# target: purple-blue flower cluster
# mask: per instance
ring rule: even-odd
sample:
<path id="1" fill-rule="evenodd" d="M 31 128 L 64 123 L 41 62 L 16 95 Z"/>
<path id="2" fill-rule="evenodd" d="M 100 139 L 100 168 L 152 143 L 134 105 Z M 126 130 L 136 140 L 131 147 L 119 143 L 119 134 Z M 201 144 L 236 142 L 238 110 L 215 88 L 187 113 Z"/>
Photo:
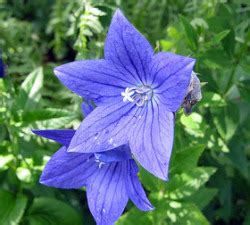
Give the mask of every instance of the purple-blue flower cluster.
<path id="1" fill-rule="evenodd" d="M 36 134 L 56 141 L 63 145 L 52 157 L 43 171 L 40 182 L 46 185 L 59 188 L 79 188 L 85 186 L 89 207 L 98 225 L 112 225 L 122 213 L 129 198 L 140 210 L 147 211 L 153 209 L 137 176 L 138 170 L 135 160 L 150 173 L 164 180 L 168 180 L 168 169 L 173 145 L 175 112 L 183 105 L 185 112 L 190 112 L 192 105 L 202 98 L 195 93 L 200 93 L 198 77 L 192 72 L 195 63 L 194 59 L 166 52 L 154 53 L 153 49 L 149 43 L 123 15 L 119 9 L 114 14 L 108 33 L 104 50 L 104 59 L 94 60 L 81 60 L 55 67 L 55 73 L 61 82 L 72 91 L 87 100 L 82 105 L 82 111 L 86 116 L 77 130 L 35 130 Z"/>

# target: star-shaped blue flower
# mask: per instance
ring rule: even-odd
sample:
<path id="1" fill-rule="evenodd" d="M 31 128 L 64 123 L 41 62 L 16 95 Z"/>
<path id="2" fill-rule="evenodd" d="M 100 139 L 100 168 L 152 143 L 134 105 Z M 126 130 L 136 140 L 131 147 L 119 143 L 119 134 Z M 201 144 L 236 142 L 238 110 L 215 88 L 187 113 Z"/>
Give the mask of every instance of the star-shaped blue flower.
<path id="1" fill-rule="evenodd" d="M 38 135 L 54 140 L 63 145 L 52 157 L 46 166 L 41 176 L 40 181 L 41 183 L 52 187 L 69 189 L 74 188 L 79 188 L 86 186 L 87 197 L 90 210 L 94 217 L 98 225 L 112 225 L 121 215 L 129 199 L 142 211 L 148 211 L 153 209 L 153 207 L 147 198 L 143 188 L 137 176 L 138 168 L 134 160 L 132 159 L 130 150 L 127 144 L 110 151 L 94 154 L 90 154 L 67 152 L 67 148 L 75 132 L 74 130 L 34 130 L 33 132 Z"/>
<path id="2" fill-rule="evenodd" d="M 169 163 L 173 144 L 174 128 L 174 114 L 180 107 L 185 97 L 189 84 L 195 60 L 191 58 L 178 55 L 172 53 L 162 52 L 155 54 L 150 44 L 123 15 L 120 10 L 117 10 L 113 17 L 109 30 L 105 44 L 104 59 L 96 60 L 83 60 L 70 63 L 55 68 L 55 73 L 64 85 L 77 94 L 93 101 L 98 107 L 85 118 L 73 138 L 67 150 L 73 152 L 91 153 L 105 151 L 109 150 L 121 145 L 128 143 L 134 156 L 145 169 L 162 179 L 167 179 Z"/>

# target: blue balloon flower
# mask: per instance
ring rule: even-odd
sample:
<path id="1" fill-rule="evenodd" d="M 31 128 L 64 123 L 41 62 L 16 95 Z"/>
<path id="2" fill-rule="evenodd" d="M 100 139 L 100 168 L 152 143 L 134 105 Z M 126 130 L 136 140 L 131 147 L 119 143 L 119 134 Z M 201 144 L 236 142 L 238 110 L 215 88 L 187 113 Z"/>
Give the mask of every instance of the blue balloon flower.
<path id="1" fill-rule="evenodd" d="M 42 184 L 53 187 L 66 189 L 86 187 L 87 196 L 89 208 L 97 223 L 97 225 L 111 225 L 120 217 L 129 199 L 142 211 L 148 211 L 154 209 L 153 207 L 147 198 L 143 188 L 137 176 L 138 168 L 134 160 L 132 159 L 130 150 L 127 144 L 107 152 L 95 154 L 90 154 L 67 152 L 67 148 L 76 131 L 72 130 L 34 130 L 33 132 L 40 136 L 54 140 L 63 145 L 51 158 L 47 164 L 41 176 L 40 181 Z"/>
<path id="2" fill-rule="evenodd" d="M 167 179 L 169 163 L 173 144 L 174 130 L 174 114 L 181 106 L 184 100 L 191 78 L 192 71 L 195 63 L 194 59 L 178 55 L 172 53 L 162 52 L 155 54 L 150 44 L 123 15 L 120 10 L 117 10 L 114 15 L 110 26 L 105 45 L 104 54 L 104 59 L 96 60 L 83 60 L 72 62 L 55 68 L 55 73 L 64 85 L 77 94 L 95 102 L 97 108 L 86 117 L 75 134 L 68 148 L 69 152 L 93 153 L 110 150 L 119 146 L 129 143 L 133 155 L 144 168 L 156 176 L 165 180 Z"/>

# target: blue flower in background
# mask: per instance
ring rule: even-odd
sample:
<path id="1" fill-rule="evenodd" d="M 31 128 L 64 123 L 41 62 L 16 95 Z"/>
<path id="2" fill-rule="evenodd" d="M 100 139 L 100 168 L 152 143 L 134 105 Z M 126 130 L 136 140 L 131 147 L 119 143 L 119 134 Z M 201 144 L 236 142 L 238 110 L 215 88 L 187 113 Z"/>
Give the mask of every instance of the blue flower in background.
<path id="1" fill-rule="evenodd" d="M 55 68 L 55 73 L 64 85 L 77 94 L 95 102 L 97 108 L 86 117 L 75 134 L 69 146 L 68 151 L 72 152 L 91 153 L 106 151 L 128 143 L 134 156 L 143 167 L 153 174 L 162 179 L 167 179 L 169 163 L 173 144 L 174 128 L 174 114 L 181 106 L 184 100 L 190 82 L 192 70 L 195 63 L 194 59 L 170 53 L 162 52 L 155 54 L 150 44 L 127 20 L 123 15 L 120 10 L 117 10 L 112 20 L 105 44 L 104 59 L 96 60 L 83 60 L 70 63 Z"/>
<path id="2" fill-rule="evenodd" d="M 67 152 L 67 148 L 76 131 L 72 130 L 34 130 L 33 132 L 40 136 L 54 140 L 63 145 L 51 158 L 47 164 L 41 176 L 40 181 L 41 183 L 52 187 L 69 189 L 74 188 L 79 188 L 86 186 L 87 197 L 90 210 L 94 217 L 98 225 L 112 225 L 120 217 L 129 199 L 142 211 L 148 211 L 153 209 L 153 207 L 147 198 L 142 186 L 137 176 L 138 168 L 135 162 L 131 157 L 131 153 L 127 144 L 110 151 L 94 154 Z"/>
<path id="3" fill-rule="evenodd" d="M 5 71 L 3 62 L 1 56 L 0 57 L 0 78 L 3 78 L 5 74 Z"/>

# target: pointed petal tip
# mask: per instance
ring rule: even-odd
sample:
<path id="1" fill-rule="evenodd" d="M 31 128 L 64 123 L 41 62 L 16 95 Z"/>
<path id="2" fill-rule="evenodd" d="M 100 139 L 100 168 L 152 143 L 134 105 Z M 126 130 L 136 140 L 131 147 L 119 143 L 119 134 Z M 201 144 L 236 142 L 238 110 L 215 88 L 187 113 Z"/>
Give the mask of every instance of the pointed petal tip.
<path id="1" fill-rule="evenodd" d="M 48 130 L 43 130 L 31 129 L 32 133 L 33 133 L 41 137 L 44 137 L 44 133 Z"/>
<path id="2" fill-rule="evenodd" d="M 114 13 L 112 20 L 119 21 L 123 21 L 124 23 L 124 21 L 128 22 L 128 20 L 123 13 L 121 9 L 118 8 Z"/>
<path id="3" fill-rule="evenodd" d="M 114 16 L 117 16 L 122 15 L 123 17 L 123 14 L 120 8 L 117 8 L 114 13 Z"/>
<path id="4" fill-rule="evenodd" d="M 67 64 L 63 64 L 58 66 L 53 69 L 53 71 L 56 77 L 58 77 L 60 80 L 60 77 L 62 77 L 68 74 L 65 74 L 65 69 L 67 72 L 67 68 L 73 63 L 65 63 Z"/>
<path id="5" fill-rule="evenodd" d="M 79 152 L 79 146 L 73 147 L 69 146 L 67 150 L 67 152 L 77 152 L 75 153 Z"/>
<path id="6" fill-rule="evenodd" d="M 190 56 L 191 62 L 189 63 L 193 66 L 194 66 L 197 60 L 195 58 L 191 58 Z"/>
<path id="7" fill-rule="evenodd" d="M 60 67 L 62 66 L 57 66 L 59 67 L 55 67 L 53 70 L 54 73 L 56 77 L 60 78 L 61 77 L 64 75 L 60 70 Z"/>
<path id="8" fill-rule="evenodd" d="M 46 166 L 47 167 L 46 165 L 45 167 L 41 174 L 39 179 L 39 183 L 43 185 L 49 186 L 49 184 L 48 179 L 49 181 L 47 174 Z"/>
<path id="9" fill-rule="evenodd" d="M 151 203 L 148 199 L 148 202 L 146 206 L 145 204 L 143 208 L 141 207 L 142 208 L 138 208 L 142 211 L 146 212 L 155 210 L 155 208 Z"/>
<path id="10" fill-rule="evenodd" d="M 47 182 L 46 183 L 46 179 L 44 179 L 43 174 L 43 172 L 41 176 L 40 175 L 39 183 L 46 186 L 49 186 Z"/>
<path id="11" fill-rule="evenodd" d="M 164 181 L 168 181 L 169 180 L 168 177 L 168 173 L 164 174 L 155 174 L 155 176 L 156 176 L 162 180 Z"/>
<path id="12" fill-rule="evenodd" d="M 148 204 L 148 209 L 144 209 L 143 211 L 148 212 L 146 211 L 151 211 L 155 210 L 155 207 L 154 206 L 150 204 L 149 206 Z"/>
<path id="13" fill-rule="evenodd" d="M 37 134 L 37 130 L 38 131 L 40 130 L 32 129 L 31 128 L 31 132 L 35 134 Z"/>
<path id="14" fill-rule="evenodd" d="M 54 182 L 49 179 L 47 179 L 41 176 L 39 180 L 39 182 L 40 184 L 48 187 L 60 188 L 62 187 L 57 186 L 53 183 Z"/>
<path id="15" fill-rule="evenodd" d="M 69 153 L 78 152 L 74 150 L 76 149 L 68 149 L 67 152 Z"/>
<path id="16" fill-rule="evenodd" d="M 82 151 L 82 146 L 81 145 L 77 145 L 73 147 L 72 148 L 70 144 L 67 150 L 68 153 L 88 153 L 90 152 L 86 152 Z"/>
<path id="17" fill-rule="evenodd" d="M 168 181 L 169 180 L 168 175 L 168 169 L 165 173 L 165 171 L 155 171 L 149 170 L 149 169 L 144 167 L 145 171 L 146 170 L 156 177 L 164 181 Z"/>

